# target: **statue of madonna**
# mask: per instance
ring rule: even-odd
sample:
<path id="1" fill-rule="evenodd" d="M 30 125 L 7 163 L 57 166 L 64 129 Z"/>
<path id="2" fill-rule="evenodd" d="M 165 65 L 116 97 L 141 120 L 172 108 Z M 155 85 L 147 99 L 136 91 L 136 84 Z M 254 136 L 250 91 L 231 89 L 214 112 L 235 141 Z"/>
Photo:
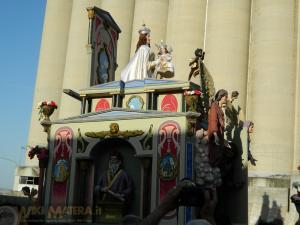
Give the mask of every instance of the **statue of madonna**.
<path id="1" fill-rule="evenodd" d="M 124 83 L 125 82 L 138 79 L 139 80 L 151 77 L 151 70 L 153 70 L 156 62 L 154 61 L 151 62 L 149 59 L 151 58 L 150 47 L 150 29 L 145 26 L 145 23 L 139 31 L 139 39 L 137 44 L 136 51 L 134 55 L 130 60 L 126 67 L 121 71 L 121 79 Z"/>

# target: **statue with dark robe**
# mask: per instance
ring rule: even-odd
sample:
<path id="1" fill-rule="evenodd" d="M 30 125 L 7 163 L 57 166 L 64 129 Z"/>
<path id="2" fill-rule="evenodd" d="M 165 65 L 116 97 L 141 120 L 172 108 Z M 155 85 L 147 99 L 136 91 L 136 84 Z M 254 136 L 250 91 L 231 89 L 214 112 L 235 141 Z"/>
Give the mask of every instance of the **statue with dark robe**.
<path id="1" fill-rule="evenodd" d="M 98 203 L 102 204 L 103 203 L 112 203 L 112 204 L 116 203 L 122 206 L 123 210 L 122 214 L 126 214 L 126 206 L 130 205 L 132 193 L 133 193 L 133 188 L 132 181 L 128 174 L 123 168 L 123 158 L 120 152 L 115 151 L 110 154 L 108 170 L 100 177 L 97 183 L 96 188 L 96 195 L 98 199 Z"/>

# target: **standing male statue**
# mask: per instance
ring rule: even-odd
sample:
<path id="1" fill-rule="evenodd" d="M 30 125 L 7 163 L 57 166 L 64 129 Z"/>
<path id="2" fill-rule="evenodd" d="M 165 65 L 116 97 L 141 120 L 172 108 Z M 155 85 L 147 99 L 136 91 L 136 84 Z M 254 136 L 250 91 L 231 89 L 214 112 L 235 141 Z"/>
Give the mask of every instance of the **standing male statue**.
<path id="1" fill-rule="evenodd" d="M 120 152 L 116 151 L 110 152 L 108 169 L 99 179 L 96 186 L 96 195 L 100 204 L 106 203 L 110 208 L 109 204 L 113 205 L 116 203 L 122 206 L 122 214 L 127 214 L 126 209 L 128 209 L 133 191 L 133 187 L 131 178 L 129 177 L 127 173 L 123 168 L 123 158 Z"/>

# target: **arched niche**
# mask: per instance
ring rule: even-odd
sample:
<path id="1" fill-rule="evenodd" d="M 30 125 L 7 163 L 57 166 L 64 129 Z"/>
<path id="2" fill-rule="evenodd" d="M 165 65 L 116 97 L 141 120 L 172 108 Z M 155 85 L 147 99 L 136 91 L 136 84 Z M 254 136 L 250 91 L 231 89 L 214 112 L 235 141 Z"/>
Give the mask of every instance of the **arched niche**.
<path id="1" fill-rule="evenodd" d="M 131 204 L 126 213 L 137 215 L 144 217 L 150 213 L 151 192 L 152 166 L 152 159 L 139 157 L 136 156 L 136 150 L 134 146 L 126 140 L 122 138 L 108 138 L 98 142 L 90 151 L 89 157 L 77 158 L 75 184 L 79 186 L 75 189 L 75 204 L 86 207 L 92 207 L 95 209 L 97 201 L 95 192 L 95 188 L 99 179 L 108 169 L 109 155 L 111 151 L 118 151 L 122 154 L 124 162 L 124 169 L 132 179 L 134 192 Z M 95 215 L 93 219 L 95 222 Z"/>

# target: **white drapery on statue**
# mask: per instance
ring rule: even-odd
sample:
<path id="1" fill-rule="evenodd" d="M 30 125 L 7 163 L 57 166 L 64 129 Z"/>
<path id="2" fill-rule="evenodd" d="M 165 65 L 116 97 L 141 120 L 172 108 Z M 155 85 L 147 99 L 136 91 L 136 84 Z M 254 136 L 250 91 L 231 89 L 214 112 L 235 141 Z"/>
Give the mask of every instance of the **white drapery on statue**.
<path id="1" fill-rule="evenodd" d="M 126 67 L 122 70 L 121 75 L 121 79 L 124 83 L 125 82 L 132 80 L 136 80 L 136 79 L 140 80 L 151 77 L 149 75 L 150 62 L 149 64 L 150 49 L 151 48 L 146 45 L 142 45 L 135 54 L 130 60 Z"/>

